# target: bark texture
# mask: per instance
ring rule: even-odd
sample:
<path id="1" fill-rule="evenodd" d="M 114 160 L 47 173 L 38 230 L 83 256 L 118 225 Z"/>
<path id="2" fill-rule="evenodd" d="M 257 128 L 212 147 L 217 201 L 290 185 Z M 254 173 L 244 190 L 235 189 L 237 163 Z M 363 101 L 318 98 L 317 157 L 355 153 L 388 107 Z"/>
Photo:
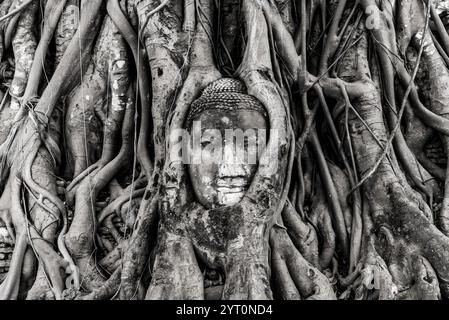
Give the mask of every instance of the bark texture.
<path id="1" fill-rule="evenodd" d="M 449 298 L 449 22 L 448 1 L 418 0 L 175 0 L 2 0 L 0 10 L 0 299 L 444 299 Z M 222 78 L 238 79 L 266 110 L 268 128 L 276 130 L 276 139 L 270 135 L 248 190 L 240 201 L 233 206 L 206 208 L 196 197 L 186 164 L 172 156 L 178 145 L 171 135 L 185 127 L 190 108 L 207 86 Z"/>

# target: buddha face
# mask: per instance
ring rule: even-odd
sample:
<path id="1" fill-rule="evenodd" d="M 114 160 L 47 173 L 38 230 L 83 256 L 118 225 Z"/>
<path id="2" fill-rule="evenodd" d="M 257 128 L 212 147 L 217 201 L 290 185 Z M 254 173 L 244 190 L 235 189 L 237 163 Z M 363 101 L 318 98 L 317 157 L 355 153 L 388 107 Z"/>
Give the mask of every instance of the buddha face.
<path id="1" fill-rule="evenodd" d="M 213 108 L 204 111 L 194 117 L 190 130 L 191 134 L 200 131 L 198 148 L 191 147 L 196 143 L 192 143 L 190 150 L 194 157 L 199 157 L 198 150 L 201 154 L 197 161 L 192 161 L 188 168 L 190 178 L 197 200 L 208 209 L 218 207 L 233 205 L 241 201 L 249 187 L 257 169 L 259 156 L 263 150 L 267 137 L 265 135 L 268 124 L 263 114 L 258 111 L 242 109 L 234 110 L 222 110 Z"/>

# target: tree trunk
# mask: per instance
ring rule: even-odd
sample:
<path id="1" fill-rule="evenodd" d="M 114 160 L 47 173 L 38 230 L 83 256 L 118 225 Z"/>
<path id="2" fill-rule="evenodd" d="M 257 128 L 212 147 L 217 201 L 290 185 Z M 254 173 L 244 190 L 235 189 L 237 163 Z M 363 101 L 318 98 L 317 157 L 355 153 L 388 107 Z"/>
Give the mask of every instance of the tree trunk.
<path id="1" fill-rule="evenodd" d="M 0 2 L 0 249 L 0 299 L 449 299 L 449 21 L 446 1 L 331 0 L 327 1 L 265 0 L 81 0 L 5 0 Z M 200 120 L 220 132 L 230 128 L 270 131 L 255 163 L 234 164 L 205 162 L 208 141 L 203 132 L 195 143 L 195 123 Z M 200 164 L 189 162 L 197 149 L 201 151 Z M 219 178 L 224 165 L 228 172 Z M 224 146 L 219 155 L 230 151 Z M 214 169 L 214 180 L 207 177 Z"/>

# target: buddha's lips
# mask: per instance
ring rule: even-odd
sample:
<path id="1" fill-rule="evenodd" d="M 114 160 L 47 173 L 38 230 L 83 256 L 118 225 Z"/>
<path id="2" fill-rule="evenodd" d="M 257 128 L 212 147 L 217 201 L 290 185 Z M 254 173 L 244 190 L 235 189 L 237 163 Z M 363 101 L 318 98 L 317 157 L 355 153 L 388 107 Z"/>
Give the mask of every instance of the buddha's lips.
<path id="1" fill-rule="evenodd" d="M 247 187 L 243 186 L 228 186 L 226 187 L 217 187 L 217 190 L 222 193 L 242 193 L 246 191 L 247 189 Z"/>
<path id="2" fill-rule="evenodd" d="M 221 177 L 216 180 L 216 187 L 219 189 L 246 189 L 248 188 L 250 184 L 248 180 L 249 179 L 243 178 L 245 177 L 237 176 L 234 177 L 230 176 L 232 177 Z"/>
<path id="3" fill-rule="evenodd" d="M 240 178 L 236 178 L 235 180 L 231 179 L 223 180 L 218 180 L 216 186 L 217 186 L 217 190 L 222 193 L 239 193 L 246 192 L 249 186 L 249 183 Z"/>

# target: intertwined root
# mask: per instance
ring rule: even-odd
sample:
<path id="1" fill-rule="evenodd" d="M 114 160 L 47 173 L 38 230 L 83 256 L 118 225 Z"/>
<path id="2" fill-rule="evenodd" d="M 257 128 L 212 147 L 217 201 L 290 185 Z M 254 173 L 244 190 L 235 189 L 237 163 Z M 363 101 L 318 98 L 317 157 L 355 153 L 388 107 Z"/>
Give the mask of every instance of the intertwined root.
<path id="1" fill-rule="evenodd" d="M 449 177 L 446 171 L 426 157 L 423 149 L 429 138 L 439 135 L 447 150 L 448 123 L 449 37 L 435 9 L 418 0 L 397 3 L 395 16 L 388 1 L 303 1 L 294 6 L 291 1 L 219 1 L 220 13 L 214 15 L 214 1 L 163 1 L 156 6 L 153 1 L 109 1 L 106 9 L 100 0 L 86 1 L 47 1 L 39 40 L 35 31 L 40 19 L 37 1 L 28 1 L 18 9 L 19 1 L 7 0 L 1 2 L 0 67 L 2 82 L 8 82 L 9 92 L 0 94 L 1 145 L 0 150 L 0 238 L 12 247 L 0 246 L 0 298 L 56 299 L 159 298 L 205 298 L 204 279 L 197 258 L 199 232 L 188 228 L 178 235 L 183 223 L 196 222 L 178 220 L 190 198 L 183 166 L 166 161 L 166 139 L 172 129 L 181 129 L 190 104 L 207 84 L 227 74 L 241 77 L 251 93 L 267 107 L 271 126 L 281 131 L 281 151 L 280 163 L 279 176 L 258 176 L 245 199 L 231 214 L 242 222 L 235 230 L 244 238 L 246 247 L 238 247 L 233 240 L 220 253 L 209 251 L 224 260 L 225 278 L 219 287 L 209 290 L 215 297 L 240 298 L 330 299 L 339 298 L 374 299 L 436 299 L 449 296 L 448 183 L 443 194 L 433 177 L 445 182 Z M 443 199 L 440 212 L 434 218 L 429 207 L 441 192 Z M 368 30 L 372 8 L 379 8 L 377 26 Z M 54 74 L 42 62 L 49 56 L 54 64 Z M 55 38 L 56 57 L 49 55 L 51 38 Z M 57 174 L 63 171 L 67 182 L 56 181 Z M 252 221 L 250 216 L 257 210 L 260 220 Z M 73 166 L 61 168 L 60 163 L 73 161 Z M 214 16 L 219 16 L 218 30 L 214 30 Z M 273 208 L 263 207 L 266 198 Z M 325 14 L 333 10 L 332 20 Z M 130 75 L 135 68 L 137 80 Z M 194 274 L 185 280 L 184 273 Z M 263 232 L 250 233 L 260 227 Z"/>
<path id="2" fill-rule="evenodd" d="M 20 19 L 17 20 L 17 16 L 13 18 L 8 27 L 9 31 L 14 29 L 13 24 L 16 24 L 12 39 L 12 47 L 14 52 L 15 62 L 15 71 L 13 79 L 10 86 L 10 93 L 12 97 L 11 104 L 11 109 L 18 110 L 20 107 L 20 100 L 25 92 L 34 59 L 37 43 L 35 31 L 35 27 L 37 20 L 37 11 L 39 6 L 37 2 L 33 1 L 22 13 Z M 15 19 L 17 23 L 13 23 Z"/>
<path id="3" fill-rule="evenodd" d="M 275 226 L 272 230 L 270 236 L 270 242 L 272 253 L 273 278 L 278 287 L 277 294 L 279 294 L 279 298 L 291 300 L 292 299 L 327 300 L 331 300 L 336 299 L 334 291 L 328 278 L 302 256 L 294 246 L 286 231 Z"/>

